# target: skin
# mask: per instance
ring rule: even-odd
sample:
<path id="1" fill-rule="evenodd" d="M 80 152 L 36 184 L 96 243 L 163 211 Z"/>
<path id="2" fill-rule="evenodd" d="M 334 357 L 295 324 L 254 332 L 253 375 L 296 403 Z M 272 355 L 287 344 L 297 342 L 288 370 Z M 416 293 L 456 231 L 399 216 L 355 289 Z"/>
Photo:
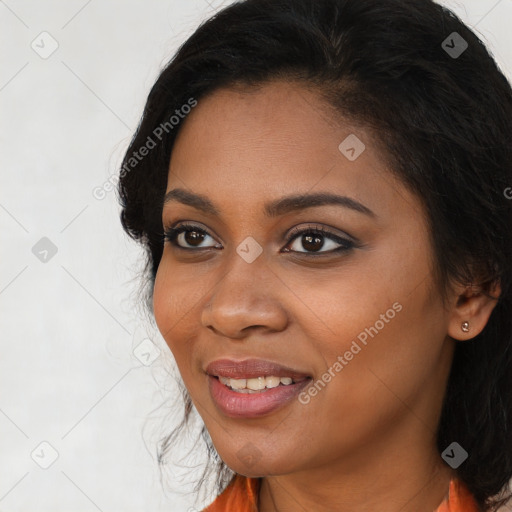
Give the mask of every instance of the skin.
<path id="1" fill-rule="evenodd" d="M 435 448 L 435 436 L 456 340 L 469 340 L 483 329 L 495 304 L 475 287 L 454 286 L 444 306 L 433 279 L 432 266 L 434 259 L 425 215 L 418 199 L 394 178 L 370 133 L 333 113 L 315 91 L 297 83 L 273 81 L 255 89 L 237 87 L 223 88 L 202 99 L 182 124 L 170 162 L 167 191 L 178 188 L 206 196 L 220 211 L 219 217 L 174 200 L 165 204 L 162 217 L 164 228 L 187 220 L 208 233 L 196 246 L 181 235 L 178 243 L 196 252 L 179 249 L 166 240 L 154 287 L 154 311 L 157 324 L 176 360 L 183 379 L 222 459 L 236 472 L 253 477 L 264 477 L 259 497 L 261 512 L 314 510 L 331 511 L 432 512 L 446 495 L 453 472 Z M 398 302 L 402 308 L 306 406 L 296 400 L 274 413 L 255 419 L 229 419 L 217 409 L 209 393 L 206 364 L 221 357 L 269 359 L 312 375 L 315 382 L 350 348 L 352 341 Z M 263 203 L 287 195 L 322 191 L 349 196 L 373 211 L 374 217 L 339 205 L 308 207 L 272 218 L 264 215 Z M 309 228 L 319 225 L 336 235 L 357 240 L 356 246 L 344 252 L 328 252 L 341 245 L 327 236 L 317 245 L 324 256 L 316 256 L 301 234 L 288 241 L 286 235 L 293 226 Z M 367 147 L 355 161 L 348 160 L 337 147 L 350 134 L 355 134 Z M 264 250 L 251 264 L 241 258 L 235 249 L 250 235 Z M 250 464 L 236 453 L 243 449 L 256 453 Z M 464 334 L 460 326 L 467 320 L 471 331 Z M 282 252 L 285 246 L 297 252 Z"/>

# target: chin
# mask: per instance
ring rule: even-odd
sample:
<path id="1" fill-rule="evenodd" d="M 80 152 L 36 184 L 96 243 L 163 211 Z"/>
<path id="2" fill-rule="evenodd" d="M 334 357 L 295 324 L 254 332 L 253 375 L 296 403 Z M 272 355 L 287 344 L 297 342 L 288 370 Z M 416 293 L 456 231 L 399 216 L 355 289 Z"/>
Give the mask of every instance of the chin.
<path id="1" fill-rule="evenodd" d="M 219 454 L 224 462 L 232 471 L 245 476 L 253 478 L 291 473 L 297 469 L 290 459 L 290 455 L 282 452 L 277 453 L 269 447 L 263 447 L 260 442 L 258 447 L 249 441 L 242 444 L 242 447 L 233 452 L 233 445 L 228 453 L 224 450 L 218 450 Z"/>

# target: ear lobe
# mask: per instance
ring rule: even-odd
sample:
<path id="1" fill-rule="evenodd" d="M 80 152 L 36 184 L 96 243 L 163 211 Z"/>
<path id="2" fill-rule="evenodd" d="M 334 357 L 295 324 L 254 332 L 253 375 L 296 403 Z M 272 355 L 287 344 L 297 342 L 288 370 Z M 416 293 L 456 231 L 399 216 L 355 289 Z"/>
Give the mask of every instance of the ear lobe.
<path id="1" fill-rule="evenodd" d="M 499 282 L 495 282 L 486 287 L 474 285 L 468 285 L 460 289 L 456 298 L 456 302 L 453 307 L 448 329 L 448 335 L 456 340 L 468 340 L 473 338 L 482 332 L 485 327 L 501 293 L 501 287 Z"/>

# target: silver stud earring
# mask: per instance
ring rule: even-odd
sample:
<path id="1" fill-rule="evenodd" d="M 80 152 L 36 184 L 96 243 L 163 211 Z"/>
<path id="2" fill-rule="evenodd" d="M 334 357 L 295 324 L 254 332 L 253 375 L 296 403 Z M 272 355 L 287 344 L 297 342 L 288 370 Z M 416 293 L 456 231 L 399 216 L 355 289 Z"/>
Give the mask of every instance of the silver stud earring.
<path id="1" fill-rule="evenodd" d="M 466 321 L 461 324 L 461 330 L 464 332 L 468 332 L 469 330 L 469 322 Z"/>

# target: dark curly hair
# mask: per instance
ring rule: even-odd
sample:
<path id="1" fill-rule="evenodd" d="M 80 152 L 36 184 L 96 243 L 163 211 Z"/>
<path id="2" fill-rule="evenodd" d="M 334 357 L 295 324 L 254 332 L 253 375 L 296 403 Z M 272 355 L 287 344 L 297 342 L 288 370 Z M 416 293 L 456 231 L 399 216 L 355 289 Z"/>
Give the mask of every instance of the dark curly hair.
<path id="1" fill-rule="evenodd" d="M 456 470 L 483 510 L 495 510 L 510 497 L 508 482 L 512 475 L 512 200 L 512 88 L 481 40 L 450 10 L 429 0 L 246 0 L 233 3 L 200 25 L 161 72 L 149 95 L 142 118 L 122 163 L 118 187 L 123 229 L 146 249 L 145 277 L 147 306 L 152 313 L 152 291 L 163 248 L 162 210 L 172 148 L 181 123 L 169 122 L 173 115 L 191 110 L 183 108 L 220 88 L 238 83 L 249 87 L 277 79 L 299 82 L 314 88 L 339 116 L 370 128 L 396 176 L 418 197 L 427 214 L 436 263 L 436 280 L 443 298 L 451 283 L 478 283 L 487 293 L 497 281 L 502 291 L 485 329 L 471 341 L 457 343 L 437 435 L 439 452 L 455 440 L 469 453 L 469 458 Z M 221 476 L 228 469 L 218 457 L 203 426 L 203 435 Z M 161 441 L 159 456 L 161 462 L 175 437 L 176 430 Z M 143 158 L 134 160 L 134 154 L 151 141 L 154 145 Z M 190 398 L 185 391 L 185 423 L 192 409 Z"/>

